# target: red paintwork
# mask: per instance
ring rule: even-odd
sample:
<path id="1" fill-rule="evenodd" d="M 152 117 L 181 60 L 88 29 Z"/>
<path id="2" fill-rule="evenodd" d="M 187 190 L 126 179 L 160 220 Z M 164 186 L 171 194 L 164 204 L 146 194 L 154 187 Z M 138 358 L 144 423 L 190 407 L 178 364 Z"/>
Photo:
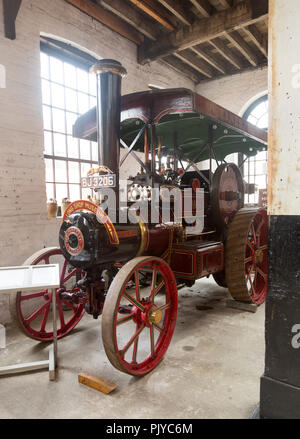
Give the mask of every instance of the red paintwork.
<path id="1" fill-rule="evenodd" d="M 265 302 L 267 291 L 267 277 L 268 269 L 267 254 L 268 232 L 268 217 L 265 209 L 260 209 L 256 214 L 249 228 L 247 239 L 245 254 L 245 276 L 249 289 L 251 301 L 258 305 Z M 260 249 L 263 253 L 263 259 L 259 267 L 255 261 L 255 251 Z M 251 280 L 249 275 L 251 267 L 255 274 L 253 280 Z"/>
<path id="2" fill-rule="evenodd" d="M 135 287 L 136 295 L 135 299 L 138 305 L 142 306 L 145 310 L 141 310 L 138 306 L 133 306 L 130 313 L 129 318 L 132 318 L 136 325 L 136 331 L 125 345 L 119 345 L 123 342 L 118 338 L 117 331 L 118 323 L 119 319 L 116 311 L 113 324 L 115 349 L 118 353 L 118 357 L 126 371 L 133 375 L 144 375 L 156 367 L 163 357 L 170 343 L 175 327 L 176 323 L 178 303 L 176 281 L 174 275 L 169 265 L 161 259 L 156 258 L 149 261 L 140 263 L 135 269 L 134 274 L 129 275 L 128 279 L 124 284 L 116 306 L 116 310 L 120 309 L 120 301 L 126 299 L 124 295 L 129 280 L 133 280 Z M 155 293 L 160 285 L 152 281 L 149 295 L 145 301 L 139 301 L 135 272 L 144 270 L 149 273 L 155 269 L 162 277 L 165 290 L 166 304 L 170 305 L 168 309 L 165 309 L 162 322 L 158 325 L 163 328 L 155 344 L 153 353 L 150 348 L 149 354 L 143 361 L 139 362 L 132 359 L 130 361 L 126 360 L 122 352 L 126 345 L 141 329 L 144 325 L 143 331 L 149 331 L 149 339 L 151 339 L 151 326 L 156 330 L 155 325 L 150 325 L 147 320 L 147 315 L 150 309 L 155 305 L 159 307 Z M 132 350 L 134 354 L 138 348 L 137 342 Z"/>
<path id="3" fill-rule="evenodd" d="M 224 266 L 224 247 L 222 242 L 192 240 L 184 243 L 175 244 L 172 248 L 171 267 L 176 277 L 195 280 L 200 278 L 223 270 Z"/>
<path id="4" fill-rule="evenodd" d="M 53 332 L 45 329 L 49 316 L 49 312 L 52 300 L 52 293 L 46 290 L 45 291 L 30 293 L 17 292 L 17 310 L 20 324 L 22 325 L 24 331 L 30 336 L 40 341 L 49 341 L 53 340 Z M 57 331 L 58 339 L 68 334 L 78 323 L 81 319 L 85 311 L 83 304 L 71 304 L 65 300 L 61 301 L 59 295 L 59 289 L 56 290 L 57 312 L 59 319 L 59 323 Z M 63 254 L 60 249 L 55 249 L 45 253 L 34 261 L 31 265 L 46 264 L 50 264 L 52 257 Z M 74 276 L 74 285 L 75 283 L 75 277 L 78 269 L 73 269 L 70 273 L 66 274 L 67 261 L 64 261 L 60 276 L 60 289 L 70 279 Z M 24 316 L 22 308 L 22 302 L 26 300 L 27 304 L 29 299 L 33 302 L 31 308 L 34 310 L 30 316 Z M 40 328 L 38 330 L 33 327 L 32 324 L 41 313 L 44 312 Z M 37 297 L 43 297 L 45 302 L 41 307 L 40 304 L 35 306 L 34 302 Z M 67 314 L 63 307 L 67 307 L 73 311 L 66 322 L 65 321 Z M 73 292 L 79 291 L 76 288 Z M 72 290 L 64 290 L 69 292 Z"/>

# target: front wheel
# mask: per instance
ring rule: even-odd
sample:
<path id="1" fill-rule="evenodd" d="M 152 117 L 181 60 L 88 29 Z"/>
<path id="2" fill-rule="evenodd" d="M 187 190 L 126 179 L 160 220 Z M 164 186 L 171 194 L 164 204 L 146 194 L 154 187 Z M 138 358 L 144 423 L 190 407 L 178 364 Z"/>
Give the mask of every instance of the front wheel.
<path id="1" fill-rule="evenodd" d="M 175 328 L 178 303 L 176 281 L 170 266 L 161 258 L 145 256 L 135 258 L 124 265 L 114 279 L 109 289 L 104 305 L 102 319 L 102 334 L 103 344 L 107 355 L 112 365 L 121 371 L 136 376 L 142 376 L 148 373 L 156 367 L 162 359 L 168 348 Z M 145 273 L 151 276 L 151 285 L 142 288 L 141 279 Z"/>

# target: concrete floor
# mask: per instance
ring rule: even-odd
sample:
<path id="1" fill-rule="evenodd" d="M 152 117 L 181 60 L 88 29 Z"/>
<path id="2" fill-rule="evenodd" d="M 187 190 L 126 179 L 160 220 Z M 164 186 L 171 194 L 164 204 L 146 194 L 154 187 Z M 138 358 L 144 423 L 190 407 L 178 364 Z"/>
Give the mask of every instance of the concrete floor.
<path id="1" fill-rule="evenodd" d="M 106 357 L 102 347 L 100 323 L 87 314 L 70 336 L 59 341 L 59 372 L 57 382 L 49 382 L 47 371 L 0 378 L 0 418 L 248 418 L 259 400 L 259 379 L 263 372 L 264 360 L 264 307 L 260 307 L 255 314 L 229 308 L 224 304 L 229 296 L 227 290 L 217 286 L 213 280 L 204 279 L 197 282 L 193 288 L 180 289 L 178 321 L 173 339 L 163 361 L 155 370 L 143 378 L 138 379 L 122 373 L 112 367 Z M 49 349 L 46 345 L 27 338 L 13 327 L 7 327 L 7 348 L 0 351 L 0 364 L 4 366 L 13 363 L 47 359 Z M 78 383 L 77 374 L 82 371 L 116 382 L 119 386 L 112 394 L 106 395 Z"/>

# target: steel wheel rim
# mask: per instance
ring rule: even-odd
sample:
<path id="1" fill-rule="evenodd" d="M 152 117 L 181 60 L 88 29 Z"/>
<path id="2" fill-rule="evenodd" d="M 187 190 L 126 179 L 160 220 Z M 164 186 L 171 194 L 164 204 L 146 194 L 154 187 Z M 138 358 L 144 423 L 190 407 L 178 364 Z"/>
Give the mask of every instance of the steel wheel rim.
<path id="1" fill-rule="evenodd" d="M 176 323 L 177 311 L 177 291 L 175 278 L 170 268 L 166 262 L 158 258 L 147 258 L 143 257 L 139 263 L 134 268 L 130 270 L 123 283 L 114 309 L 112 326 L 113 336 L 113 352 L 106 347 L 106 342 L 104 346 L 107 354 L 112 364 L 120 370 L 131 375 L 140 376 L 147 374 L 157 366 L 162 359 L 168 348 L 172 338 Z M 145 270 L 152 273 L 152 279 L 149 294 L 149 302 L 139 301 L 137 282 L 138 276 L 135 274 Z M 120 344 L 117 330 L 130 321 L 135 325 L 134 332 L 125 344 Z M 149 342 L 147 349 L 149 349 L 149 355 L 141 361 L 138 361 L 138 354 L 140 337 L 143 331 Z M 121 321 L 120 312 L 121 300 L 125 298 L 126 302 L 132 306 L 131 312 L 127 316 L 123 316 L 124 322 Z M 133 278 L 135 279 L 134 288 L 135 295 L 130 294 L 130 299 L 128 299 L 128 282 Z M 165 304 L 158 306 L 157 300 L 159 291 L 164 291 L 165 296 Z M 160 311 L 162 314 L 162 319 L 157 323 L 150 323 L 151 316 L 159 315 Z M 156 283 L 158 272 L 164 282 Z"/>
<path id="2" fill-rule="evenodd" d="M 251 222 L 246 239 L 245 254 L 245 277 L 246 285 L 251 301 L 257 305 L 261 304 L 265 301 L 267 292 L 267 254 L 268 232 L 268 220 L 266 211 L 264 209 L 257 211 Z"/>
<path id="3" fill-rule="evenodd" d="M 31 337 L 40 341 L 51 341 L 53 338 L 53 331 L 48 331 L 46 327 L 49 317 L 52 299 L 52 293 L 45 290 L 37 292 L 29 293 L 18 292 L 16 298 L 17 316 L 18 314 L 19 321 L 24 331 Z M 59 288 L 56 292 L 58 322 L 57 337 L 61 338 L 68 334 L 78 323 L 81 319 L 85 311 L 83 304 L 71 304 L 64 300 L 60 300 L 59 295 Z M 32 312 L 29 316 L 25 317 L 22 310 L 22 302 L 28 302 L 42 296 L 45 300 L 45 303 L 37 309 Z M 61 250 L 57 248 L 46 252 L 35 259 L 30 265 L 36 265 L 43 261 L 45 264 L 49 264 L 52 256 L 62 255 Z M 70 273 L 66 274 L 67 261 L 64 260 L 60 275 L 60 287 L 62 287 L 66 282 L 74 277 L 81 270 L 74 268 Z M 40 329 L 38 330 L 31 326 L 41 314 L 43 315 Z M 65 321 L 66 311 L 67 309 L 73 312 L 69 319 Z M 71 291 L 67 289 L 66 291 Z"/>

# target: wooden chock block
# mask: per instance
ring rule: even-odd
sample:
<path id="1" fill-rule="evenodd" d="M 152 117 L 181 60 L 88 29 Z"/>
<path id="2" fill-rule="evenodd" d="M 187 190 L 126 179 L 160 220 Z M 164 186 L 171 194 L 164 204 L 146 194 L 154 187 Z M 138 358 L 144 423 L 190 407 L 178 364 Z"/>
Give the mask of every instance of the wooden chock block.
<path id="1" fill-rule="evenodd" d="M 231 308 L 238 309 L 244 311 L 255 313 L 256 313 L 258 306 L 255 304 L 251 303 L 247 303 L 241 302 L 234 300 L 227 300 L 226 302 L 226 306 Z"/>
<path id="2" fill-rule="evenodd" d="M 117 384 L 104 380 L 102 380 L 96 377 L 90 375 L 86 373 L 80 373 L 78 376 L 78 381 L 83 384 L 108 395 L 110 393 L 117 388 Z"/>

